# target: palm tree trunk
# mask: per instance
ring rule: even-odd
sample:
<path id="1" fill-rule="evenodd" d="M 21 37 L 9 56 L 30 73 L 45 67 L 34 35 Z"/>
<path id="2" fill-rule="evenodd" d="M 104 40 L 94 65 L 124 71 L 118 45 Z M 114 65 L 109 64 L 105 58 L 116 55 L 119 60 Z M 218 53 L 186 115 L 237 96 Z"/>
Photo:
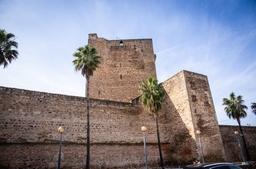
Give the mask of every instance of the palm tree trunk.
<path id="1" fill-rule="evenodd" d="M 247 158 L 247 161 L 250 161 L 250 157 L 248 151 L 246 143 L 242 129 L 240 122 L 240 119 L 237 119 L 237 123 L 238 122 L 241 135 L 243 142 L 243 144 Z"/>
<path id="2" fill-rule="evenodd" d="M 87 112 L 87 145 L 86 143 L 87 147 L 87 151 L 86 164 L 86 169 L 89 169 L 90 167 L 90 122 L 89 118 L 90 114 L 90 105 L 89 90 L 89 83 L 90 77 L 88 76 L 86 76 L 86 82 L 87 80 L 86 89 L 86 96 Z"/>
<path id="3" fill-rule="evenodd" d="M 163 159 L 162 154 L 160 142 L 159 128 L 158 125 L 158 113 L 154 113 L 154 115 L 156 123 L 157 133 L 158 145 L 160 157 L 160 164 L 162 169 L 164 169 Z"/>

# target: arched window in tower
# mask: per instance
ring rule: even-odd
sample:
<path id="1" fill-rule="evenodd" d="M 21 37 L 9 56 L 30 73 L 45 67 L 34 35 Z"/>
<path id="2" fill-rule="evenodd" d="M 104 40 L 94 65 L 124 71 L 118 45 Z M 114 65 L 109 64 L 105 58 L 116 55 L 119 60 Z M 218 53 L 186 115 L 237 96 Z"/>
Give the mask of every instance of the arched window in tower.
<path id="1" fill-rule="evenodd" d="M 121 39 L 119 46 L 124 46 L 123 41 Z"/>

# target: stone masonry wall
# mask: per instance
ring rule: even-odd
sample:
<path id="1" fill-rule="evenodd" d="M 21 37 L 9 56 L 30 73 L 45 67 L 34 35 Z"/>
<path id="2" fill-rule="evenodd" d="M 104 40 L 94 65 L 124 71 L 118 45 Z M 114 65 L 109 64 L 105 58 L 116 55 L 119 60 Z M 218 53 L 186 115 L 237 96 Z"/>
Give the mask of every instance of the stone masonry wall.
<path id="1" fill-rule="evenodd" d="M 199 129 L 201 132 L 200 136 L 202 144 L 204 155 L 205 161 L 211 162 L 218 161 L 225 161 L 225 154 L 222 141 L 221 134 L 219 128 L 214 106 L 208 81 L 207 76 L 187 71 L 183 71 L 185 78 L 187 90 L 189 101 L 189 105 L 193 121 L 194 132 Z M 194 135 L 196 136 L 197 147 L 198 151 L 200 148 L 198 135 Z"/>
<path id="2" fill-rule="evenodd" d="M 9 88 L 0 87 L 0 164 L 6 166 L 31 168 L 28 166 L 37 166 L 41 168 L 46 165 L 50 168 L 56 168 L 57 164 L 58 145 L 60 136 L 57 130 L 59 126 L 63 126 L 65 130 L 63 134 L 62 166 L 76 168 L 80 168 L 85 163 L 86 123 L 86 103 L 84 98 L 80 97 L 69 96 Z M 91 165 L 97 167 L 104 164 L 105 168 L 109 168 L 121 166 L 131 167 L 144 165 L 143 144 L 143 135 L 140 129 L 142 125 L 147 126 L 147 143 L 150 145 L 148 150 L 150 163 L 153 166 L 157 165 L 159 157 L 157 146 L 157 141 L 154 117 L 150 115 L 139 105 L 135 105 L 128 103 L 91 99 L 91 142 L 92 146 L 91 155 Z M 163 153 L 166 163 L 168 163 L 169 159 L 168 143 L 169 139 L 168 129 L 166 126 L 165 121 L 159 122 Z"/>
<path id="3" fill-rule="evenodd" d="M 139 85 L 149 77 L 156 77 L 155 58 L 152 39 L 139 39 L 107 40 L 103 38 L 98 38 L 97 34 L 89 34 L 88 44 L 97 49 L 101 64 L 90 80 L 90 104 L 91 168 L 140 168 L 145 166 L 145 161 L 143 149 L 143 134 L 140 127 L 144 125 L 148 128 L 146 134 L 147 140 L 149 169 L 159 164 L 159 156 L 156 133 L 155 120 L 139 103 Z M 58 127 L 63 126 L 65 130 L 63 134 L 63 145 L 61 166 L 68 169 L 72 168 L 77 169 L 84 168 L 85 164 L 86 150 L 86 105 L 85 98 L 3 87 L 0 87 L 0 168 L 57 168 L 60 135 L 57 131 Z M 159 123 L 161 146 L 165 164 L 170 166 L 186 164 L 191 164 L 193 160 L 201 158 L 201 154 L 198 137 L 195 130 L 200 130 L 204 154 L 206 162 L 231 161 L 241 161 L 233 132 L 238 127 L 232 126 L 219 126 L 217 120 L 207 76 L 187 71 L 182 71 L 162 83 L 166 93 L 166 98 L 162 109 L 159 113 Z M 252 160 L 256 160 L 256 127 L 243 127 L 245 137 Z"/>
<path id="4" fill-rule="evenodd" d="M 240 136 L 241 135 L 235 135 L 234 132 L 236 131 L 240 132 L 239 128 L 238 126 L 220 125 L 220 129 L 224 146 L 225 151 L 227 159 L 227 161 L 232 162 L 244 161 L 242 160 L 242 156 L 238 145 L 238 139 L 237 141 L 238 138 L 243 152 L 244 157 L 246 160 L 246 155 L 244 149 L 242 139 Z M 252 161 L 256 161 L 256 127 L 248 126 L 242 126 L 242 131 L 243 129 L 244 136 L 248 150 L 248 152 Z"/>
<path id="5" fill-rule="evenodd" d="M 59 144 L 10 144 L 6 145 L 1 145 L 0 148 L 1 152 L 0 157 L 0 169 L 19 168 L 24 168 L 28 169 L 32 168 L 39 169 L 45 168 L 50 169 L 56 169 L 58 162 L 58 156 Z M 145 160 L 143 152 L 143 145 L 113 145 L 93 144 L 91 147 L 91 169 L 120 168 L 134 169 L 139 168 L 145 168 Z M 62 146 L 61 163 L 61 169 L 80 169 L 85 168 L 86 150 L 86 145 L 80 144 L 69 144 L 64 142 Z M 158 151 L 158 147 L 154 145 L 147 145 L 148 155 L 148 162 L 150 169 L 157 165 L 156 161 L 159 156 Z M 161 148 L 166 149 L 167 145 L 165 144 Z M 63 138 L 65 140 L 65 134 Z"/>
<path id="6" fill-rule="evenodd" d="M 63 133 L 62 168 L 81 168 L 85 165 L 86 147 L 86 133 L 85 98 L 79 97 L 69 96 L 2 87 L 0 89 L 0 168 L 56 168 L 57 164 L 60 136 L 57 130 L 59 126 L 63 126 L 66 131 Z M 91 104 L 91 162 L 92 168 L 139 168 L 145 166 L 143 150 L 142 135 L 140 128 L 143 125 L 147 126 L 147 140 L 149 167 L 157 166 L 159 158 L 154 118 L 145 111 L 135 99 L 132 103 L 127 103 L 92 99 Z M 199 146 L 194 133 L 195 129 L 192 124 L 192 116 L 188 107 L 188 95 L 185 91 L 184 73 L 180 73 L 167 80 L 164 85 L 169 97 L 163 105 L 163 109 L 159 114 L 159 122 L 161 143 L 165 165 L 172 165 L 190 164 L 194 158 L 198 158 L 196 150 Z M 220 130 L 228 162 L 241 161 L 234 132 L 239 129 L 235 126 L 220 126 Z M 255 139 L 256 127 L 243 127 L 243 129 L 249 152 L 251 156 L 251 160 L 256 160 L 256 146 Z M 212 145 L 212 153 L 215 154 L 213 148 L 219 151 L 214 141 L 219 141 L 210 136 L 204 135 L 202 141 L 205 153 Z M 207 161 L 213 160 L 215 156 L 212 157 L 208 154 L 205 159 Z M 210 138 L 212 141 L 208 142 Z M 224 161 L 215 159 L 217 161 Z"/>
<path id="7" fill-rule="evenodd" d="M 195 159 L 201 159 L 201 154 L 199 142 L 198 137 L 196 134 L 196 130 L 201 130 L 201 140 L 202 142 L 205 160 L 206 162 L 223 161 L 225 160 L 225 155 L 217 120 L 214 108 L 209 86 L 208 81 L 206 76 L 186 71 L 181 71 L 169 79 L 164 82 L 163 85 L 167 93 L 167 97 L 165 101 L 164 108 L 163 110 L 166 112 L 170 111 L 170 134 L 171 132 L 170 139 L 172 152 L 172 156 L 175 160 L 180 162 L 185 161 L 191 161 Z"/>
<path id="8" fill-rule="evenodd" d="M 98 38 L 97 34 L 89 34 L 88 44 L 92 47 L 96 48 L 99 56 L 101 56 L 99 68 L 94 73 L 90 81 L 90 95 L 92 98 L 125 102 L 129 102 L 137 97 L 141 94 L 138 91 L 139 85 L 149 77 L 156 77 L 155 60 L 155 55 L 154 55 L 152 39 L 142 39 L 120 40 L 107 40 L 103 38 Z"/>
<path id="9" fill-rule="evenodd" d="M 177 164 L 192 163 L 195 157 L 197 159 L 196 150 L 196 143 L 194 133 L 193 120 L 190 112 L 189 101 L 186 87 L 185 78 L 183 73 L 179 73 L 164 82 L 163 81 L 163 86 L 166 92 L 166 96 L 165 101 L 163 104 L 163 113 L 168 114 L 170 118 L 168 118 L 169 122 L 170 138 L 170 153 L 173 161 L 177 162 Z"/>

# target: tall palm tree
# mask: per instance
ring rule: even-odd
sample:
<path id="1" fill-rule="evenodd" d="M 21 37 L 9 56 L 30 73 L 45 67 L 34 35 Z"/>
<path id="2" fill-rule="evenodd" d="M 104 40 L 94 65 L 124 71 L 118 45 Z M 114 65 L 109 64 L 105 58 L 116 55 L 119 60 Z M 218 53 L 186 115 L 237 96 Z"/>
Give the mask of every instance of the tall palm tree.
<path id="1" fill-rule="evenodd" d="M 256 102 L 253 102 L 251 106 L 251 108 L 254 114 L 256 115 Z"/>
<path id="2" fill-rule="evenodd" d="M 14 41 L 15 39 L 15 35 L 11 33 L 8 33 L 4 30 L 0 30 L 0 65 L 3 65 L 5 69 L 5 66 L 6 68 L 8 64 L 11 63 L 12 60 L 16 59 L 18 55 L 18 52 L 19 51 L 11 49 L 14 47 L 14 48 L 18 48 L 18 43 Z"/>
<path id="3" fill-rule="evenodd" d="M 226 98 L 223 98 L 223 105 L 225 105 L 224 111 L 225 110 L 228 117 L 231 118 L 236 119 L 239 125 L 239 127 L 243 141 L 244 147 L 246 154 L 248 160 L 250 160 L 250 158 L 247 147 L 243 133 L 241 125 L 241 118 L 245 118 L 247 115 L 246 111 L 245 111 L 247 108 L 247 106 L 243 104 L 244 102 L 241 95 L 240 95 L 236 97 L 235 98 L 235 94 L 232 92 L 230 95 L 230 99 Z"/>
<path id="4" fill-rule="evenodd" d="M 90 122 L 89 118 L 90 114 L 90 107 L 89 88 L 90 76 L 93 76 L 93 72 L 99 67 L 100 61 L 99 62 L 100 56 L 97 56 L 97 50 L 94 48 L 92 48 L 88 45 L 84 46 L 86 47 L 79 47 L 75 53 L 72 55 L 75 57 L 75 61 L 74 59 L 73 62 L 76 71 L 80 71 L 81 69 L 81 74 L 86 77 L 87 84 L 86 85 L 86 91 L 87 111 L 87 152 L 86 165 L 86 169 L 89 169 L 90 167 Z"/>
<path id="5" fill-rule="evenodd" d="M 147 83 L 142 83 L 139 89 L 142 95 L 141 96 L 141 101 L 143 106 L 148 110 L 150 114 L 154 114 L 154 116 L 156 124 L 157 133 L 158 145 L 160 157 L 160 162 L 162 169 L 164 169 L 163 159 L 161 149 L 159 132 L 158 121 L 158 111 L 161 110 L 162 106 L 161 104 L 164 99 L 165 93 L 165 92 L 161 84 L 158 84 L 158 81 L 154 78 L 150 77 L 147 79 Z"/>

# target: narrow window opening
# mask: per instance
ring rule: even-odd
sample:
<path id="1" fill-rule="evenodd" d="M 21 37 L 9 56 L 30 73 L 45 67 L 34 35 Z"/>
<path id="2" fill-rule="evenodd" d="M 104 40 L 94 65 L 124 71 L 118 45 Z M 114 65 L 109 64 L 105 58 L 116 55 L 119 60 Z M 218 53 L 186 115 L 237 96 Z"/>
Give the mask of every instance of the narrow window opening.
<path id="1" fill-rule="evenodd" d="M 120 79 L 122 79 L 122 75 L 120 75 Z"/>
<path id="2" fill-rule="evenodd" d="M 124 45 L 122 40 L 121 39 L 119 46 L 123 46 Z"/>
<path id="3" fill-rule="evenodd" d="M 192 95 L 192 99 L 193 103 L 195 101 L 197 101 L 196 95 Z"/>
<path id="4" fill-rule="evenodd" d="M 102 94 L 101 93 L 99 89 L 98 91 L 98 95 Z"/>
<path id="5" fill-rule="evenodd" d="M 122 67 L 122 64 L 120 62 L 120 67 Z"/>
<path id="6" fill-rule="evenodd" d="M 190 82 L 191 88 L 193 90 L 195 90 L 196 89 L 195 82 Z"/>

